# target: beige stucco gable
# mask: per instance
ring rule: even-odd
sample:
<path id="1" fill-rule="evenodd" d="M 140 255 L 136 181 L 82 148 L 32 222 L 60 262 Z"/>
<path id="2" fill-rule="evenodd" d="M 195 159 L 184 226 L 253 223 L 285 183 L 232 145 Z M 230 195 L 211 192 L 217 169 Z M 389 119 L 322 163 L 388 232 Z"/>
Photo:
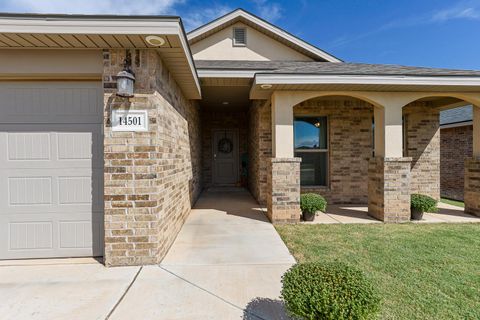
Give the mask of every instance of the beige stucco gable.
<path id="1" fill-rule="evenodd" d="M 265 34 L 255 29 L 240 22 L 237 22 L 191 45 L 191 50 L 195 60 L 240 60 L 263 61 L 313 61 L 311 58 L 285 45 Z M 233 28 L 241 27 L 246 29 L 247 37 L 246 35 L 247 42 L 246 46 L 233 46 Z"/>

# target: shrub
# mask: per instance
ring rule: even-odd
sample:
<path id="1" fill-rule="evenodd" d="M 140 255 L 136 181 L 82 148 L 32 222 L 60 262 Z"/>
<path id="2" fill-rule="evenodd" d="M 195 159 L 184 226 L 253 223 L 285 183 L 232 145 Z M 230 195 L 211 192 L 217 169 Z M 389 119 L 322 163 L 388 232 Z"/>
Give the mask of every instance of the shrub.
<path id="1" fill-rule="evenodd" d="M 302 212 L 307 212 L 313 214 L 318 211 L 326 212 L 327 202 L 324 197 L 320 195 L 312 193 L 305 193 L 307 194 L 302 194 L 300 197 L 300 204 Z"/>
<path id="2" fill-rule="evenodd" d="M 340 262 L 328 263 L 317 263 L 298 264 L 292 267 L 283 275 L 282 280 L 283 287 L 281 296 L 284 300 L 287 311 L 294 317 L 311 320 L 316 319 L 368 319 L 372 317 L 379 311 L 380 299 L 378 294 L 369 280 L 365 277 L 361 271 Z"/>
<path id="3" fill-rule="evenodd" d="M 412 194 L 411 197 L 411 209 L 423 212 L 436 212 L 437 210 L 437 201 L 434 199 L 426 195 L 418 194 Z"/>

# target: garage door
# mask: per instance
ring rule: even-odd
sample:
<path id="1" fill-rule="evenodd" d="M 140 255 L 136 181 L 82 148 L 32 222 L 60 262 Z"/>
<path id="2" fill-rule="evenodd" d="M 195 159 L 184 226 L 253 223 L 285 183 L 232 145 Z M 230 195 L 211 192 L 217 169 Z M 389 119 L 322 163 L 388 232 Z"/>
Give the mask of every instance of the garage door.
<path id="1" fill-rule="evenodd" d="M 2 82 L 0 88 L 0 259 L 99 256 L 103 255 L 103 128 L 102 122 L 103 96 L 101 82 Z"/>

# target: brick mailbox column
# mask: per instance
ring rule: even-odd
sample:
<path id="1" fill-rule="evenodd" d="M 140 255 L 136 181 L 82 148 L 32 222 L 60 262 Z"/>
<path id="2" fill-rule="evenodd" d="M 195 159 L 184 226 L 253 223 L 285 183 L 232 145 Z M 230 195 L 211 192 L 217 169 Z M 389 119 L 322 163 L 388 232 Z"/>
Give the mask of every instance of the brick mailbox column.
<path id="1" fill-rule="evenodd" d="M 370 160 L 369 167 L 369 178 L 368 189 L 369 193 L 368 208 L 369 214 L 375 218 L 386 222 L 393 223 L 406 222 L 410 220 L 410 177 L 411 173 L 410 169 L 412 158 L 390 158 L 376 157 Z"/>
<path id="2" fill-rule="evenodd" d="M 466 159 L 465 164 L 465 188 L 464 192 L 465 212 L 476 215 L 476 216 L 480 216 L 480 157 L 473 157 L 475 158 Z"/>
<path id="3" fill-rule="evenodd" d="M 267 213 L 268 217 L 272 223 L 295 223 L 300 221 L 300 166 L 301 158 L 271 158 L 268 164 L 267 185 Z"/>

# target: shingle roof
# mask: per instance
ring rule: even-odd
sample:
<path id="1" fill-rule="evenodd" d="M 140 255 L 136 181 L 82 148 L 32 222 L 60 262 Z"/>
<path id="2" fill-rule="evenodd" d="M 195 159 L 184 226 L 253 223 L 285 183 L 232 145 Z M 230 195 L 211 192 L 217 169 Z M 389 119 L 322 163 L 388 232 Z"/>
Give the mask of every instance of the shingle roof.
<path id="1" fill-rule="evenodd" d="M 243 61 L 221 60 L 195 60 L 196 69 L 237 70 L 258 70 L 258 73 L 293 74 L 346 75 L 379 75 L 410 76 L 480 76 L 480 71 L 470 70 L 462 70 L 401 66 L 402 65 L 373 64 L 353 63 L 310 62 L 298 61 Z"/>
<path id="2" fill-rule="evenodd" d="M 471 105 L 467 106 L 446 110 L 440 112 L 440 124 L 442 125 L 472 121 L 473 117 L 473 108 Z"/>

